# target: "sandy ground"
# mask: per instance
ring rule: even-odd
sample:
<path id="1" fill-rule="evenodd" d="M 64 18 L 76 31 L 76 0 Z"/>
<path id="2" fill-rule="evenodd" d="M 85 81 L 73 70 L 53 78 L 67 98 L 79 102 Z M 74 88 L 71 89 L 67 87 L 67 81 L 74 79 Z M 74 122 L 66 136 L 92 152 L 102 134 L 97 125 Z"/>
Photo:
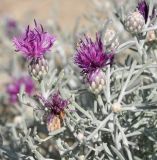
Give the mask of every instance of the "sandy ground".
<path id="1" fill-rule="evenodd" d="M 79 16 L 83 13 L 87 12 L 89 8 L 90 2 L 90 0 L 0 0 L 0 13 L 1 17 L 4 16 L 8 16 L 12 17 L 17 20 L 18 20 L 22 23 L 26 24 L 33 20 L 34 18 L 43 23 L 47 21 L 49 19 L 53 19 L 61 24 L 62 28 L 65 30 L 70 30 L 72 29 L 76 19 Z"/>

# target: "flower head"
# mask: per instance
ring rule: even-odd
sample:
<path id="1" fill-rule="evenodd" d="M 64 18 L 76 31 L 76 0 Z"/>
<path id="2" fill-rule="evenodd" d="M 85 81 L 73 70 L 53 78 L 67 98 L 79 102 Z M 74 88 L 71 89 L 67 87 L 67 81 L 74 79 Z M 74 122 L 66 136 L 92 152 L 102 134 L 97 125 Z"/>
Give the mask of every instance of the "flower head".
<path id="1" fill-rule="evenodd" d="M 11 29 L 14 28 L 18 27 L 17 26 L 17 22 L 13 19 L 7 19 L 6 26 Z"/>
<path id="2" fill-rule="evenodd" d="M 5 29 L 5 30 L 7 37 L 11 39 L 20 32 L 17 21 L 13 19 L 9 18 L 7 20 L 6 18 Z"/>
<path id="3" fill-rule="evenodd" d="M 138 11 L 142 14 L 145 20 L 145 22 L 147 22 L 149 10 L 149 6 L 147 2 L 145 1 L 147 0 L 140 0 L 137 7 Z M 156 15 L 155 11 L 156 13 L 155 8 L 153 8 L 152 14 L 150 18 L 152 18 L 150 19 L 154 18 Z"/>
<path id="4" fill-rule="evenodd" d="M 47 32 L 45 32 L 42 26 L 37 24 L 36 21 L 34 21 L 35 25 L 36 26 L 32 29 L 28 26 L 25 32 L 19 37 L 14 37 L 13 41 L 14 45 L 15 43 L 16 51 L 21 51 L 24 55 L 26 57 L 31 59 L 34 58 L 39 58 L 43 56 L 47 51 L 49 51 L 52 46 L 53 46 L 54 42 L 56 39 L 55 37 Z"/>
<path id="5" fill-rule="evenodd" d="M 95 72 L 103 68 L 103 67 L 112 63 L 114 56 L 114 54 L 112 53 L 106 53 L 104 46 L 101 40 L 101 38 L 97 33 L 96 37 L 96 41 L 94 42 L 88 37 L 86 35 L 84 40 L 81 40 L 80 44 L 77 50 L 76 54 L 74 58 L 74 63 L 78 65 L 78 67 L 82 69 L 82 73 L 86 74 L 88 77 L 92 77 L 89 75 L 93 75 L 93 72 Z"/>
<path id="6" fill-rule="evenodd" d="M 12 103 L 16 103 L 18 101 L 18 97 L 17 95 L 20 91 L 21 86 L 24 85 L 25 89 L 25 92 L 29 95 L 31 95 L 33 92 L 35 88 L 34 84 L 31 78 L 26 76 L 27 77 L 22 77 L 18 79 L 14 79 L 13 82 L 12 81 L 9 85 L 8 83 L 6 90 L 9 96 L 9 101 Z"/>
<path id="7" fill-rule="evenodd" d="M 68 106 L 69 102 L 69 100 L 63 99 L 61 96 L 60 92 L 58 91 L 57 91 L 46 100 L 45 98 L 39 96 L 39 98 L 43 101 L 44 105 L 44 106 L 47 111 L 44 117 L 46 118 L 46 122 L 48 122 L 54 118 L 56 116 L 60 115 L 60 113 L 64 111 L 64 109 Z"/>

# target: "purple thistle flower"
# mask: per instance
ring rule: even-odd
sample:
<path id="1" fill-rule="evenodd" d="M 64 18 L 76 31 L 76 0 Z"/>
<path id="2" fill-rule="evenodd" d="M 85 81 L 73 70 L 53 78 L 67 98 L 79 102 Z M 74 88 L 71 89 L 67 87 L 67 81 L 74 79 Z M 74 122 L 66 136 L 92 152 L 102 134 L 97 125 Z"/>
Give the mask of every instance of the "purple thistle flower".
<path id="1" fill-rule="evenodd" d="M 18 27 L 17 26 L 17 22 L 13 19 L 7 19 L 6 25 L 8 29 L 9 28 L 10 29 Z"/>
<path id="2" fill-rule="evenodd" d="M 50 122 L 50 120 L 51 120 L 56 116 L 58 116 L 61 112 L 65 111 L 64 110 L 68 105 L 69 104 L 69 100 L 63 99 L 61 96 L 60 92 L 58 91 L 57 91 L 46 100 L 44 97 L 40 96 L 37 96 L 43 101 L 45 109 L 49 112 L 45 112 L 44 118 L 46 122 Z"/>
<path id="3" fill-rule="evenodd" d="M 39 58 L 43 56 L 47 51 L 49 51 L 52 46 L 53 46 L 54 42 L 56 39 L 55 37 L 47 32 L 45 32 L 42 26 L 43 25 L 38 25 L 34 19 L 35 27 L 32 29 L 28 26 L 25 32 L 19 37 L 14 37 L 13 42 L 15 45 L 17 53 L 19 51 L 21 51 L 24 55 L 24 56 L 31 59 L 34 58 Z"/>
<path id="4" fill-rule="evenodd" d="M 148 2 L 147 4 L 146 0 L 140 0 L 137 7 L 138 11 L 142 14 L 145 20 L 145 24 L 146 23 L 148 19 L 149 7 Z M 152 13 L 151 18 L 150 16 L 151 19 L 157 16 L 156 14 L 156 10 L 154 6 Z"/>
<path id="5" fill-rule="evenodd" d="M 6 34 L 8 37 L 9 38 L 11 39 L 20 32 L 19 30 L 17 21 L 13 19 L 9 18 L 7 19 L 6 20 L 5 28 Z"/>
<path id="6" fill-rule="evenodd" d="M 101 38 L 97 33 L 96 35 L 96 40 L 94 43 L 89 37 L 85 36 L 85 39 L 81 41 L 74 58 L 74 63 L 78 65 L 78 66 L 82 71 L 83 75 L 84 73 L 86 77 L 89 82 L 93 80 L 96 76 L 94 73 L 99 73 L 100 70 L 104 67 L 111 64 L 113 62 L 114 54 L 112 53 L 107 53 L 104 48 L 104 46 L 101 40 Z M 93 76 L 94 74 L 94 78 Z"/>
<path id="7" fill-rule="evenodd" d="M 33 92 L 35 88 L 35 86 L 31 78 L 27 76 L 26 77 L 22 77 L 18 79 L 14 79 L 11 83 L 7 85 L 6 90 L 7 94 L 8 92 L 9 98 L 10 103 L 14 103 L 18 102 L 18 97 L 17 95 L 20 91 L 21 86 L 24 85 L 25 89 L 25 92 L 29 95 L 31 95 Z"/>

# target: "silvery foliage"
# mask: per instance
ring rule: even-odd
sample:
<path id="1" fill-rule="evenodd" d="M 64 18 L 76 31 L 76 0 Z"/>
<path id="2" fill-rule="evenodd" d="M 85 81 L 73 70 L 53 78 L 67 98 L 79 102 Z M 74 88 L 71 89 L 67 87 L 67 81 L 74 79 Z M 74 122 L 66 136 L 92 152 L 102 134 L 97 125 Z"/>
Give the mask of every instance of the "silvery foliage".
<path id="1" fill-rule="evenodd" d="M 48 160 L 52 159 L 59 160 L 83 160 L 87 159 L 98 160 L 141 160 L 148 159 L 153 160 L 157 159 L 157 82 L 157 49 L 156 51 L 157 41 L 146 44 L 146 32 L 157 29 L 156 21 L 150 28 L 149 21 L 145 26 L 140 35 L 131 35 L 124 31 L 123 25 L 123 21 L 128 10 L 131 10 L 131 6 L 133 2 L 122 1 L 125 9 L 121 6 L 116 5 L 117 1 L 107 1 L 92 0 L 94 8 L 92 13 L 84 16 L 91 24 L 86 28 L 79 26 L 79 20 L 76 21 L 76 25 L 73 34 L 69 33 L 61 33 L 56 25 L 49 26 L 49 28 L 60 35 L 53 51 L 48 55 L 50 70 L 48 74 L 38 85 L 37 92 L 41 93 L 46 99 L 55 89 L 59 89 L 63 97 L 70 99 L 71 102 L 66 110 L 66 116 L 61 128 L 57 130 L 47 133 L 46 125 L 41 123 L 41 118 L 44 111 L 38 109 L 43 107 L 35 97 L 28 97 L 23 91 L 23 86 L 19 95 L 19 104 L 12 106 L 8 106 L 5 102 L 5 94 L 1 94 L 1 99 L 0 138 L 0 159 L 18 160 L 22 159 L 29 160 Z M 106 76 L 106 83 L 102 93 L 98 95 L 94 95 L 87 90 L 87 86 L 82 81 L 79 71 L 73 63 L 72 57 L 75 51 L 76 43 L 83 33 L 91 33 L 95 30 L 99 30 L 102 34 L 102 38 L 106 30 L 110 25 L 116 29 L 118 34 L 113 38 L 120 37 L 120 44 L 116 51 L 116 57 L 113 65 L 103 69 Z M 14 75 L 18 75 L 22 69 L 20 63 L 22 60 L 21 56 L 15 55 L 9 66 L 1 67 L 1 72 L 6 72 Z M 12 47 L 8 39 L 5 38 L 4 47 L 6 52 L 11 52 Z M 98 12 L 103 15 L 108 15 L 109 20 L 103 20 L 97 16 Z M 33 109 L 33 117 L 26 108 Z M 154 2 L 150 0 L 150 10 L 151 8 Z"/>

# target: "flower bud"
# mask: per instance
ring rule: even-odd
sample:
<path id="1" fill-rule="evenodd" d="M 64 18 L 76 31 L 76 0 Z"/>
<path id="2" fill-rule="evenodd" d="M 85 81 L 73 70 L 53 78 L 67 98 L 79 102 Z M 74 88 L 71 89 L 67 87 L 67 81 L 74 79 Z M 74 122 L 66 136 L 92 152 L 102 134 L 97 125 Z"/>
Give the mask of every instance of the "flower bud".
<path id="1" fill-rule="evenodd" d="M 29 71 L 29 73 L 34 79 L 39 81 L 43 79 L 43 77 L 47 74 L 48 70 L 49 66 L 48 68 L 48 63 L 46 59 L 43 57 L 42 58 L 32 59 L 32 61 L 30 63 L 28 67 Z"/>
<path id="2" fill-rule="evenodd" d="M 128 15 L 126 18 L 125 22 L 125 26 L 127 31 L 133 34 L 137 34 L 140 33 L 143 28 L 145 24 L 145 20 L 143 16 L 140 12 L 137 11 L 129 14 Z"/>
<path id="3" fill-rule="evenodd" d="M 116 37 L 116 32 L 115 31 L 111 29 L 107 29 L 104 35 L 104 43 L 107 49 L 110 51 L 115 49 L 118 48 L 119 44 L 119 39 L 120 38 Z"/>
<path id="4" fill-rule="evenodd" d="M 122 107 L 120 103 L 117 102 L 113 104 L 112 107 L 112 111 L 115 113 L 121 112 L 122 111 Z"/>

